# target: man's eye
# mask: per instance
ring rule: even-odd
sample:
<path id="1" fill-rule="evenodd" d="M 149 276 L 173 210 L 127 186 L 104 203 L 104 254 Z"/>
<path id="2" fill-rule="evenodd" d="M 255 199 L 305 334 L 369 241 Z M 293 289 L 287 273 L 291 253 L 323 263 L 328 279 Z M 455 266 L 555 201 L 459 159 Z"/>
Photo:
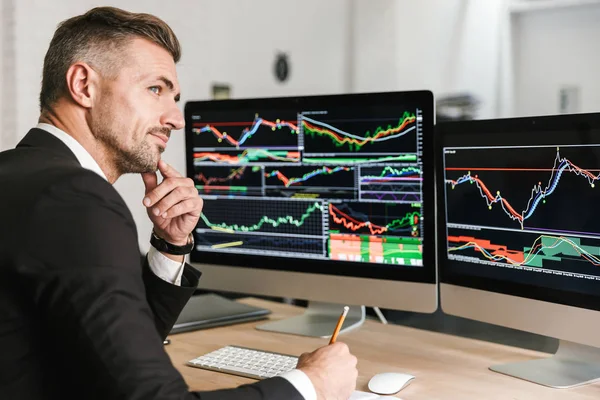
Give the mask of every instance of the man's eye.
<path id="1" fill-rule="evenodd" d="M 148 89 L 156 94 L 160 94 L 161 88 L 158 86 L 153 86 Z"/>

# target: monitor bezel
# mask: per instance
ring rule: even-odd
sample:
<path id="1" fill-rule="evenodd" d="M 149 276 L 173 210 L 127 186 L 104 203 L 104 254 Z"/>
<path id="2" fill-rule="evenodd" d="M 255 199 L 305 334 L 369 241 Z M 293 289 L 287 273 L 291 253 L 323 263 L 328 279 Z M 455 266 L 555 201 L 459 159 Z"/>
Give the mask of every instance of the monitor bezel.
<path id="1" fill-rule="evenodd" d="M 232 267 L 302 272 L 323 275 L 329 275 L 424 283 L 437 283 L 435 240 L 434 160 L 433 143 L 434 109 L 433 93 L 429 90 L 402 92 L 382 92 L 281 97 L 248 98 L 217 100 L 187 101 L 184 108 L 186 126 L 185 131 L 185 147 L 187 176 L 193 179 L 194 169 L 193 163 L 192 124 L 191 115 L 194 110 L 198 110 L 275 109 L 294 109 L 326 107 L 333 105 L 339 106 L 366 106 L 370 107 L 380 104 L 417 104 L 423 111 L 423 168 L 424 234 L 423 245 L 426 250 L 423 255 L 423 267 L 399 266 L 386 266 L 379 263 L 376 268 L 370 268 L 374 264 L 326 260 L 250 255 L 243 255 L 213 252 L 203 252 L 194 249 L 190 255 L 190 259 L 193 263 L 222 265 Z"/>
<path id="2" fill-rule="evenodd" d="M 595 130 L 599 133 L 597 143 L 600 143 L 600 113 L 582 113 L 566 115 L 550 115 L 512 118 L 445 122 L 437 124 L 434 131 L 436 188 L 437 194 L 437 240 L 439 248 L 438 255 L 439 281 L 443 283 L 502 294 L 593 310 L 600 310 L 600 295 L 596 296 L 557 289 L 552 289 L 531 285 L 506 281 L 485 277 L 466 275 L 454 272 L 448 265 L 446 232 L 444 172 L 444 158 L 443 149 L 446 145 L 449 136 L 456 135 L 466 135 L 510 132 L 516 135 L 534 131 L 564 131 L 584 133 L 589 133 Z M 449 143 L 448 147 L 456 147 Z"/>

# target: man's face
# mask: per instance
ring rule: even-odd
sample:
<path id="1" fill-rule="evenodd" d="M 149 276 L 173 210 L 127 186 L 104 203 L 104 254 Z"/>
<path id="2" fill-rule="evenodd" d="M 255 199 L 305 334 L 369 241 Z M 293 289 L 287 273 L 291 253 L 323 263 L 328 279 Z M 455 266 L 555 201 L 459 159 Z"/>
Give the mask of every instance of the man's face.
<path id="1" fill-rule="evenodd" d="M 155 44 L 143 39 L 134 39 L 122 52 L 124 59 L 115 79 L 102 79 L 97 101 L 89 115 L 89 123 L 92 133 L 106 148 L 109 156 L 120 174 L 150 172 L 156 171 L 161 154 L 165 149 L 172 129 L 182 129 L 184 125 L 184 118 L 176 103 L 179 98 L 179 86 L 177 81 L 175 65 L 172 57 L 166 50 Z"/>

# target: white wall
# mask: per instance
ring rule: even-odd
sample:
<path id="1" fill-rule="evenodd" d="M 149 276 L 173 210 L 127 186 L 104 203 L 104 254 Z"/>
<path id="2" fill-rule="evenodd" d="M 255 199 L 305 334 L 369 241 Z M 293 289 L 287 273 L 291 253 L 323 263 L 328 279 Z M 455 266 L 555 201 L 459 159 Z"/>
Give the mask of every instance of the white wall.
<path id="1" fill-rule="evenodd" d="M 534 115 L 555 114 L 559 112 L 559 91 L 561 87 L 573 85 L 580 87 L 580 105 L 579 112 L 600 112 L 600 52 L 598 46 L 600 35 L 600 4 L 575 7 L 533 11 L 520 14 L 514 19 L 515 39 L 515 96 L 516 114 L 523 116 Z"/>
<path id="2" fill-rule="evenodd" d="M 7 63 L 5 60 L 4 50 L 5 52 L 4 44 L 6 37 L 6 25 L 9 19 L 6 14 L 4 0 L 0 0 L 0 152 L 3 148 L 3 136 L 1 132 L 3 132 L 5 115 L 3 99 L 5 98 L 2 88 L 4 87 L 5 79 L 5 70 L 7 67 Z"/>
<path id="3" fill-rule="evenodd" d="M 206 99 L 210 97 L 211 83 L 215 81 L 230 83 L 235 97 L 292 95 L 344 92 L 347 85 L 346 68 L 347 49 L 343 45 L 347 31 L 348 9 L 346 0 L 259 0 L 245 1 L 223 0 L 172 0 L 166 3 L 162 0 L 122 0 L 118 2 L 74 1 L 20 0 L 16 3 L 16 57 L 18 90 L 16 134 L 12 143 L 2 143 L 6 147 L 13 146 L 37 120 L 39 95 L 43 57 L 58 22 L 75 15 L 80 14 L 97 5 L 113 5 L 132 11 L 154 13 L 170 24 L 182 43 L 183 55 L 178 67 L 179 80 L 182 88 L 182 108 L 187 100 Z M 147 250 L 151 226 L 141 203 L 144 191 L 141 177 L 132 175 L 121 178 L 116 185 L 132 212 L 137 222 L 140 246 Z M 185 174 L 184 143 L 183 132 L 174 132 L 164 159 Z M 290 80 L 283 85 L 276 82 L 273 73 L 273 64 L 277 50 L 289 53 L 291 64 Z"/>
<path id="4" fill-rule="evenodd" d="M 498 90 L 501 22 L 506 11 L 506 0 L 430 0 L 408 1 L 386 0 L 356 0 L 356 11 L 353 19 L 355 42 L 354 55 L 353 91 L 376 90 L 407 90 L 430 89 L 438 96 L 450 93 L 469 92 L 482 101 L 478 117 L 483 118 L 496 117 L 498 112 Z"/>
<path id="5" fill-rule="evenodd" d="M 352 50 L 351 61 L 353 67 L 351 81 L 352 90 L 356 92 L 369 91 L 388 91 L 398 87 L 398 81 L 396 52 L 396 29 L 395 0 L 381 0 L 377 1 L 363 0 L 355 0 L 352 18 L 354 45 Z"/>
<path id="6" fill-rule="evenodd" d="M 15 132 L 16 116 L 16 103 L 17 95 L 16 84 L 15 46 L 14 34 L 15 22 L 15 9 L 14 0 L 0 0 L 0 150 L 5 146 L 11 145 L 13 141 L 6 140 L 4 132 Z M 13 139 L 11 134 L 10 139 Z"/>

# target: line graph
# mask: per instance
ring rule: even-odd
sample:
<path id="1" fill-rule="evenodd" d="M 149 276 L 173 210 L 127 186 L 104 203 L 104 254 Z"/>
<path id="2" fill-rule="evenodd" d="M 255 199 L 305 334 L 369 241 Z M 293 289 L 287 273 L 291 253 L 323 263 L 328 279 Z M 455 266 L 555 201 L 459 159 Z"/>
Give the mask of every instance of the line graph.
<path id="1" fill-rule="evenodd" d="M 454 179 L 445 178 L 446 185 L 451 189 L 447 194 L 448 198 L 453 197 L 453 190 L 463 186 L 467 183 L 472 184 L 476 187 L 480 198 L 484 199 L 486 207 L 491 211 L 495 204 L 499 204 L 505 216 L 519 225 L 521 229 L 525 228 L 527 220 L 532 219 L 537 211 L 555 194 L 560 186 L 565 186 L 564 190 L 574 192 L 574 183 L 560 185 L 568 174 L 583 181 L 589 189 L 594 189 L 598 180 L 600 179 L 600 174 L 595 174 L 589 170 L 580 167 L 568 158 L 561 155 L 560 148 L 556 148 L 554 162 L 552 168 L 517 168 L 509 167 L 505 168 L 493 167 L 467 169 L 452 167 L 446 167 L 446 176 L 455 171 L 467 170 L 467 173 Z M 488 178 L 497 181 L 494 174 L 518 173 L 520 178 L 536 172 L 539 177 L 543 172 L 548 177 L 544 180 L 540 179 L 527 190 L 527 194 L 521 192 L 513 195 L 520 198 L 520 200 L 509 200 L 510 196 L 504 196 L 504 190 L 494 190 L 491 185 L 485 182 Z M 583 190 L 583 186 L 578 185 L 576 192 Z M 514 194 L 517 188 L 511 188 Z M 543 225 L 533 224 L 540 227 Z M 558 204 L 563 203 L 559 200 Z"/>
<path id="2" fill-rule="evenodd" d="M 263 149 L 247 149 L 242 152 L 234 152 L 230 154 L 226 153 L 212 152 L 198 152 L 194 153 L 194 165 L 203 165 L 216 163 L 219 164 L 249 164 L 272 163 L 295 163 L 300 161 L 300 152 L 294 151 L 274 151 Z"/>
<path id="3" fill-rule="evenodd" d="M 356 198 L 356 190 L 355 167 L 339 165 L 303 166 L 294 166 L 265 167 L 264 174 L 266 194 L 270 196 L 281 197 L 294 197 L 340 199 L 352 199 Z"/>
<path id="4" fill-rule="evenodd" d="M 493 263 L 503 263 L 515 266 L 531 266 L 543 269 L 545 262 L 552 261 L 559 263 L 565 259 L 577 259 L 590 264 L 595 267 L 600 267 L 600 247 L 596 246 L 582 245 L 581 239 L 563 236 L 545 235 L 538 235 L 530 246 L 523 247 L 522 250 L 510 250 L 507 245 L 499 244 L 493 244 L 490 240 L 469 236 L 448 236 L 449 246 L 447 251 L 475 254 Z"/>
<path id="5" fill-rule="evenodd" d="M 198 136 L 195 140 L 197 146 L 202 147 L 221 147 L 242 149 L 247 148 L 267 148 L 271 149 L 294 148 L 298 148 L 298 141 L 297 137 L 299 130 L 295 116 L 289 120 L 277 118 L 272 120 L 267 119 L 255 114 L 254 119 L 250 121 L 197 122 L 193 124 L 193 132 Z"/>
<path id="6" fill-rule="evenodd" d="M 257 196 L 262 195 L 262 179 L 261 175 L 262 171 L 261 167 L 257 166 L 243 166 L 239 167 L 217 166 L 205 166 L 201 167 L 195 166 L 196 173 L 194 179 L 200 194 L 211 194 L 216 195 L 220 194 L 251 195 Z"/>
<path id="7" fill-rule="evenodd" d="M 548 274 L 540 277 L 534 284 L 555 289 L 562 285 L 585 285 L 561 277 L 588 279 L 600 276 L 600 216 L 593 212 L 600 200 L 597 182 L 600 178 L 598 163 L 600 159 L 600 145 L 557 145 L 446 148 L 444 152 L 444 180 L 446 208 L 447 254 L 453 268 L 469 268 L 472 274 L 525 283 L 534 279 L 520 272 L 498 272 L 494 267 Z M 537 137 L 524 135 L 523 140 L 536 141 L 552 140 L 545 131 Z M 468 146 L 476 145 L 478 141 L 472 140 Z"/>
<path id="8" fill-rule="evenodd" d="M 394 163 L 413 162 L 417 161 L 417 155 L 413 153 L 404 153 L 392 155 L 385 155 L 380 157 L 374 156 L 376 157 L 342 157 L 330 156 L 322 154 L 317 155 L 317 157 L 307 157 L 307 153 L 305 153 L 302 161 L 307 164 L 321 164 L 325 163 L 330 164 L 342 164 L 349 165 L 389 163 L 396 164 Z"/>
<path id="9" fill-rule="evenodd" d="M 421 173 L 421 168 L 416 166 L 401 167 L 385 166 L 386 167 L 364 168 L 361 171 L 360 182 L 367 184 L 372 183 L 400 181 L 411 179 L 419 178 Z"/>
<path id="10" fill-rule="evenodd" d="M 332 199 L 356 199 L 356 190 L 355 167 L 348 166 L 322 165 L 320 166 L 291 166 L 265 167 L 264 171 L 265 187 L 267 195 L 277 197 L 325 198 Z"/>
<path id="11" fill-rule="evenodd" d="M 339 172 L 346 172 L 353 171 L 352 167 L 339 166 L 333 167 L 326 166 L 322 166 L 322 167 L 315 169 L 303 174 L 302 176 L 292 177 L 288 177 L 278 169 L 272 170 L 265 173 L 265 178 L 270 178 L 274 177 L 278 179 L 285 187 L 289 187 L 295 185 L 300 185 L 314 177 L 326 175 L 330 175 L 330 176 Z"/>
<path id="12" fill-rule="evenodd" d="M 195 232 L 200 239 L 197 244 L 207 251 L 226 248 L 228 252 L 247 254 L 262 254 L 266 251 L 273 255 L 286 255 L 295 254 L 301 257 L 326 257 L 324 223 L 326 207 L 322 201 L 308 200 L 281 200 L 252 197 L 242 198 L 206 197 L 204 201 L 203 211 Z M 237 245 L 229 247 L 232 242 Z"/>
<path id="13" fill-rule="evenodd" d="M 302 113 L 299 120 L 306 157 L 349 158 L 355 157 L 364 158 L 382 158 L 388 156 L 397 156 L 401 154 L 413 154 L 417 152 L 417 139 L 418 127 L 421 122 L 414 112 L 405 111 L 401 114 L 394 117 L 390 115 L 379 117 L 370 116 L 366 118 L 343 116 L 339 114 L 324 111 L 320 113 Z"/>
<path id="14" fill-rule="evenodd" d="M 272 218 L 267 215 L 261 216 L 255 224 L 247 226 L 235 224 L 228 225 L 227 223 L 211 223 L 203 212 L 200 217 L 209 228 L 220 228 L 226 230 L 248 232 L 259 231 L 265 224 L 274 228 L 276 228 L 282 225 L 292 225 L 296 227 L 302 226 L 307 218 L 316 210 L 322 210 L 320 203 L 316 202 L 311 204 L 303 214 L 297 218 L 290 215 L 281 216 Z"/>
<path id="15" fill-rule="evenodd" d="M 411 203 L 421 201 L 421 168 L 417 166 L 398 167 L 394 166 L 385 166 L 383 167 L 364 167 L 360 169 L 360 176 L 359 180 L 360 188 L 360 200 L 392 201 Z"/>
<path id="16" fill-rule="evenodd" d="M 237 233 L 273 233 L 281 235 L 297 234 L 301 235 L 318 236 L 323 234 L 322 215 L 326 208 L 321 201 L 269 200 L 256 198 L 230 199 L 222 198 L 218 200 L 205 199 L 203 210 L 201 214 L 199 227 L 235 235 Z"/>
<path id="17" fill-rule="evenodd" d="M 231 169 L 227 168 L 227 175 L 224 177 L 207 177 L 204 172 L 200 172 L 197 176 L 198 180 L 203 183 L 207 186 L 211 185 L 214 183 L 221 183 L 228 182 L 233 180 L 238 179 L 238 180 L 242 178 L 247 167 L 240 167 L 235 169 Z"/>
<path id="18" fill-rule="evenodd" d="M 405 112 L 398 122 L 396 126 L 389 125 L 385 128 L 381 126 L 377 126 L 373 132 L 367 130 L 362 136 L 351 133 L 338 128 L 325 122 L 316 120 L 307 116 L 302 116 L 301 120 L 305 134 L 314 137 L 317 135 L 329 138 L 335 146 L 340 147 L 347 145 L 351 151 L 358 151 L 364 146 L 368 144 L 379 143 L 399 138 L 412 131 L 416 128 L 413 123 L 416 121 L 415 115 L 408 112 Z"/>
<path id="19" fill-rule="evenodd" d="M 420 210 L 416 211 L 410 210 L 410 206 L 391 203 L 366 203 L 349 202 L 337 204 L 330 203 L 329 208 L 330 221 L 329 223 L 331 232 L 367 234 L 376 235 L 419 236 L 419 224 L 421 216 Z"/>

